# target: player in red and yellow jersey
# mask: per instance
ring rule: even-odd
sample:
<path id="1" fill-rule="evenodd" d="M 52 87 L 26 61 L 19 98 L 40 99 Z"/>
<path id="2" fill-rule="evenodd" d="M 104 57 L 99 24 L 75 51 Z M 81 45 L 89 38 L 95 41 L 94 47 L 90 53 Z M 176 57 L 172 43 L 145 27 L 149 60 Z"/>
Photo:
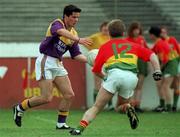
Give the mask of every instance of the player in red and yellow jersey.
<path id="1" fill-rule="evenodd" d="M 103 44 L 110 40 L 110 38 L 107 25 L 108 25 L 108 22 L 106 21 L 104 22 L 100 25 L 100 31 L 94 34 L 93 34 L 90 36 L 88 37 L 92 40 L 93 44 L 91 46 L 87 46 L 88 50 L 90 51 L 95 49 L 99 49 Z M 102 79 L 98 77 L 95 74 L 94 77 L 94 101 L 95 101 L 97 94 L 101 86 L 102 80 Z M 108 104 L 108 108 L 111 109 L 112 109 L 112 102 L 111 100 Z"/>
<path id="2" fill-rule="evenodd" d="M 126 112 L 130 122 L 131 128 L 133 129 L 137 128 L 139 121 L 134 109 L 129 103 L 129 98 L 133 95 L 133 91 L 137 84 L 138 79 L 137 76 L 137 59 L 140 58 L 146 61 L 150 61 L 152 64 L 155 71 L 154 76 L 155 80 L 160 80 L 161 74 L 159 62 L 156 56 L 152 51 L 148 49 L 131 42 L 125 39 L 121 38 L 125 30 L 125 25 L 121 20 L 118 19 L 111 21 L 108 25 L 109 32 L 112 39 L 103 45 L 102 45 L 96 58 L 94 66 L 92 70 L 95 74 L 105 79 L 97 96 L 95 104 L 89 109 L 85 113 L 78 127 L 70 131 L 71 135 L 80 135 L 83 131 L 96 116 L 104 107 L 113 96 L 117 92 L 124 102 L 127 102 L 122 105 Z M 103 74 L 102 69 L 103 65 L 106 71 L 106 76 Z"/>
<path id="3" fill-rule="evenodd" d="M 179 63 L 179 69 L 180 67 L 180 46 L 178 42 L 175 37 L 172 36 L 168 36 L 168 31 L 166 27 L 164 26 L 162 27 L 161 28 L 161 38 L 169 43 L 172 50 L 171 51 L 171 55 L 176 58 L 177 58 L 177 59 Z M 177 77 L 176 75 L 172 83 L 171 87 L 172 87 L 174 91 L 173 100 L 173 104 L 172 111 L 176 111 L 177 109 L 177 105 L 180 93 L 180 72 L 178 71 Z"/>
<path id="4" fill-rule="evenodd" d="M 155 111 L 161 112 L 164 111 L 171 111 L 171 97 L 169 88 L 170 88 L 172 81 L 173 83 L 174 76 L 178 75 L 177 74 L 177 68 L 178 64 L 177 60 L 175 56 L 172 56 L 172 50 L 169 44 L 165 41 L 160 38 L 161 30 L 159 27 L 151 27 L 149 31 L 150 35 L 150 38 L 154 41 L 154 45 L 152 49 L 158 56 L 161 63 L 161 69 L 163 74 L 163 78 L 162 81 L 158 81 L 157 84 L 160 100 L 160 104 L 159 106 L 155 108 Z M 166 102 L 166 107 L 165 105 Z"/>
<path id="5" fill-rule="evenodd" d="M 143 112 L 143 111 L 140 107 L 142 95 L 142 90 L 144 79 L 147 75 L 148 73 L 147 66 L 148 68 L 147 62 L 144 61 L 140 59 L 138 59 L 138 64 L 137 62 L 138 68 L 138 83 L 136 88 L 135 89 L 134 95 L 131 103 L 133 104 L 131 105 L 134 105 L 136 112 Z M 147 48 L 147 44 L 143 36 L 142 35 L 142 27 L 140 23 L 140 22 L 135 21 L 131 23 L 128 29 L 128 35 L 127 40 L 135 43 L 139 44 L 139 45 Z M 117 110 L 118 112 L 118 109 Z"/>

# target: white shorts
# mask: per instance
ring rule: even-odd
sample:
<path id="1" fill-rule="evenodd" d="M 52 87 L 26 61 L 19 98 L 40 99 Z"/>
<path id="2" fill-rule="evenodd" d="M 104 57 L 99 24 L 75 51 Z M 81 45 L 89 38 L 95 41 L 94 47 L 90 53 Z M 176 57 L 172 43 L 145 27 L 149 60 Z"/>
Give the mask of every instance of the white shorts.
<path id="1" fill-rule="evenodd" d="M 59 61 L 59 59 L 52 57 L 42 54 L 40 54 L 36 60 L 35 65 L 36 80 L 39 80 L 43 78 L 44 79 L 50 79 L 54 80 L 56 78 L 54 77 L 60 76 L 64 76 L 68 74 L 68 73 L 64 67 L 62 63 L 62 62 Z"/>
<path id="2" fill-rule="evenodd" d="M 107 78 L 102 84 L 103 88 L 107 90 L 109 92 L 113 94 L 116 94 L 114 93 L 118 92 L 118 94 L 122 97 L 126 99 L 131 98 L 129 97 L 133 96 L 135 87 L 136 87 L 138 80 L 137 76 L 136 74 L 132 72 L 127 70 L 116 69 L 113 69 L 109 70 L 107 74 Z"/>

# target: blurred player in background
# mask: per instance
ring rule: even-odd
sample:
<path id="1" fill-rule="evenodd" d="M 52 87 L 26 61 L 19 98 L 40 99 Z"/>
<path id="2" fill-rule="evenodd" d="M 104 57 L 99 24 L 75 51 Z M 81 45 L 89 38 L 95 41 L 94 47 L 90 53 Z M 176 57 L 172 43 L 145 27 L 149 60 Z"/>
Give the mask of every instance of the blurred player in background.
<path id="1" fill-rule="evenodd" d="M 98 32 L 94 34 L 93 34 L 89 37 L 92 41 L 94 43 L 90 46 L 87 46 L 88 50 L 91 50 L 89 51 L 96 49 L 98 49 L 105 43 L 110 39 L 107 24 L 108 26 L 108 22 L 106 21 L 104 22 L 100 25 L 100 32 Z M 101 78 L 100 78 L 95 75 L 94 76 L 94 101 L 95 101 L 97 94 L 101 86 L 101 82 L 102 82 Z M 111 100 L 108 104 L 109 109 L 110 109 L 114 108 L 112 106 L 112 102 Z"/>
<path id="2" fill-rule="evenodd" d="M 132 100 L 132 104 L 134 105 L 136 112 L 143 112 L 143 111 L 140 107 L 142 95 L 142 89 L 144 81 L 144 78 L 147 76 L 148 72 L 147 68 L 148 66 L 147 62 L 144 61 L 140 59 L 139 58 L 137 63 L 138 71 L 138 83 L 136 88 L 135 89 L 134 95 Z M 147 48 L 147 44 L 143 36 L 142 35 L 142 27 L 140 23 L 140 22 L 135 21 L 131 23 L 128 29 L 128 35 L 127 40 L 135 43 L 139 44 L 139 45 L 144 47 Z"/>
<path id="3" fill-rule="evenodd" d="M 172 83 L 174 78 L 177 74 L 178 61 L 177 60 L 175 56 L 173 55 L 172 54 L 173 49 L 170 47 L 169 43 L 161 39 L 160 34 L 161 34 L 161 30 L 159 27 L 155 26 L 156 27 L 151 27 L 149 31 L 150 37 L 153 40 L 154 44 L 152 48 L 152 49 L 158 56 L 161 63 L 161 68 L 163 75 L 163 80 L 156 82 L 160 99 L 160 105 L 154 109 L 158 112 L 167 111 L 171 111 L 171 100 L 170 87 Z"/>
<path id="4" fill-rule="evenodd" d="M 177 60 L 180 68 L 180 46 L 178 42 L 175 37 L 171 36 L 168 35 L 168 31 L 166 27 L 164 26 L 162 27 L 161 28 L 161 38 L 169 43 L 172 49 L 171 53 L 173 57 L 174 56 Z M 173 98 L 173 102 L 172 111 L 177 111 L 177 105 L 180 93 L 180 72 L 178 72 L 178 73 L 175 77 L 172 83 L 172 86 L 171 86 L 174 91 Z"/>
<path id="5" fill-rule="evenodd" d="M 117 19 L 112 21 L 108 24 L 108 28 L 111 38 L 112 39 L 103 45 L 102 45 L 96 58 L 94 66 L 92 71 L 98 76 L 105 79 L 97 96 L 95 104 L 89 109 L 85 113 L 77 128 L 70 131 L 71 135 L 80 135 L 84 130 L 96 116 L 112 98 L 115 93 L 118 92 L 124 102 L 122 107 L 126 112 L 130 122 L 131 128 L 133 129 L 137 128 L 139 121 L 134 109 L 129 102 L 129 98 L 133 95 L 133 91 L 136 86 L 138 81 L 137 74 L 137 62 L 138 56 L 145 61 L 151 61 L 155 72 L 153 76 L 155 80 L 160 80 L 161 74 L 159 63 L 156 55 L 152 51 L 148 49 L 131 42 L 123 38 L 122 38 L 125 31 L 125 25 L 121 20 Z M 104 65 L 106 72 L 106 76 L 103 74 L 102 67 Z"/>
<path id="6" fill-rule="evenodd" d="M 68 73 L 64 67 L 62 63 L 62 57 L 65 52 L 69 51 L 72 58 L 81 62 L 85 62 L 87 61 L 85 56 L 81 54 L 78 44 L 79 43 L 87 46 L 92 44 L 91 40 L 84 38 L 79 38 L 74 28 L 78 21 L 80 16 L 81 9 L 73 5 L 67 5 L 64 9 L 63 15 L 63 19 L 57 19 L 52 22 L 48 27 L 45 39 L 41 42 L 40 47 L 40 54 L 36 60 L 35 68 L 36 74 L 36 80 L 38 81 L 41 92 L 41 96 L 35 96 L 31 98 L 26 99 L 19 104 L 14 107 L 14 120 L 17 126 L 21 127 L 21 121 L 23 113 L 30 108 L 32 108 L 51 102 L 52 98 L 52 94 L 53 84 L 56 86 L 63 96 L 59 106 L 59 111 L 58 118 L 56 126 L 56 129 L 67 129 L 71 128 L 66 124 L 66 121 L 74 94 L 68 75 Z"/>

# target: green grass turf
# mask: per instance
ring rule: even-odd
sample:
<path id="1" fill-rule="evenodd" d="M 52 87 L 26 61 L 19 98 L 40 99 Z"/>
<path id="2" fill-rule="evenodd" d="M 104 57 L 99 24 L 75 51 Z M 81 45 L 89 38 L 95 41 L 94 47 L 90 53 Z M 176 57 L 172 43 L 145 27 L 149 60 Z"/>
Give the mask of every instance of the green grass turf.
<path id="1" fill-rule="evenodd" d="M 140 123 L 138 129 L 134 130 L 131 129 L 126 114 L 120 114 L 113 112 L 103 112 L 97 116 L 97 117 L 91 124 L 84 132 L 82 136 L 85 137 L 97 137 L 95 136 L 102 137 L 180 137 L 180 113 L 165 113 L 161 114 L 157 113 L 148 113 L 140 114 L 139 117 Z M 55 126 L 57 117 L 57 113 L 52 110 L 40 110 L 30 111 L 26 112 L 23 118 L 23 126 L 20 128 L 16 127 L 14 123 L 11 110 L 0 110 L 0 137 L 65 137 L 70 136 L 68 131 L 60 131 L 55 130 Z M 68 121 L 69 125 L 76 126 L 79 122 L 82 116 L 84 111 L 71 111 Z"/>

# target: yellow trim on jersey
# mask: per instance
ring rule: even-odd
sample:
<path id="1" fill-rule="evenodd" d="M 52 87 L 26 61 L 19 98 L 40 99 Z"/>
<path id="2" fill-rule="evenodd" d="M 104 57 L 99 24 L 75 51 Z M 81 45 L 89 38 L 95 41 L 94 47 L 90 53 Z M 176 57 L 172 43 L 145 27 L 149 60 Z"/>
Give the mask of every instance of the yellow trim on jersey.
<path id="1" fill-rule="evenodd" d="M 178 58 L 179 55 L 178 54 L 176 50 L 171 50 L 168 57 L 169 57 L 169 60 L 174 60 L 172 59 Z"/>
<path id="2" fill-rule="evenodd" d="M 107 67 L 112 65 L 116 63 L 120 63 L 133 64 L 137 66 L 137 60 L 138 58 L 135 54 L 127 53 L 124 55 L 129 55 L 133 57 L 131 58 L 124 58 L 120 57 L 120 56 L 119 54 L 118 59 L 115 59 L 115 56 L 110 57 L 105 63 L 104 66 Z"/>
<path id="3" fill-rule="evenodd" d="M 52 35 L 50 30 L 53 23 L 53 22 L 58 21 L 62 24 L 65 29 L 65 27 L 64 23 L 61 19 L 57 19 L 51 23 L 50 24 L 48 28 L 46 33 L 46 37 L 51 37 Z M 66 45 L 70 46 L 75 42 L 63 36 L 59 36 L 59 39 L 65 43 Z M 78 36 L 78 34 L 74 28 L 71 28 L 71 30 L 69 32 L 75 36 Z"/>

